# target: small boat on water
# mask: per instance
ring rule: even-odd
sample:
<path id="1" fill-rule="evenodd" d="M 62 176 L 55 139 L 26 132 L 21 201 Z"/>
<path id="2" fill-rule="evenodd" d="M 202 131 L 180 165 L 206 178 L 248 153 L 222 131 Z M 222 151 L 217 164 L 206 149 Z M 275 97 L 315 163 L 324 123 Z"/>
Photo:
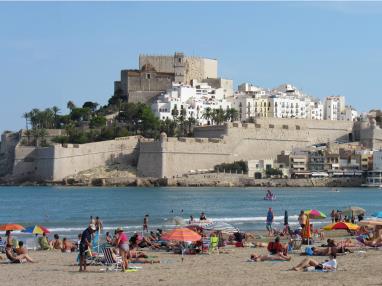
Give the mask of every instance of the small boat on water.
<path id="1" fill-rule="evenodd" d="M 276 200 L 276 195 L 272 194 L 271 195 L 267 194 L 264 198 L 264 200 L 272 201 Z"/>
<path id="2" fill-rule="evenodd" d="M 274 194 L 269 190 L 267 190 L 265 197 L 262 199 L 270 201 L 276 200 L 276 195 Z"/>

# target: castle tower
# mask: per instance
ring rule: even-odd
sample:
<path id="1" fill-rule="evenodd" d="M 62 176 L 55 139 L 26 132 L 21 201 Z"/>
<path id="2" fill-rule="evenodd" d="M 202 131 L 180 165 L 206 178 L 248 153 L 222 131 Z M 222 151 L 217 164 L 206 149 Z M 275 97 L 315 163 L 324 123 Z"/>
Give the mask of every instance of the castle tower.
<path id="1" fill-rule="evenodd" d="M 178 52 L 177 51 L 174 55 L 174 68 L 175 78 L 175 82 L 180 83 L 184 83 L 185 75 L 185 60 L 184 53 Z"/>

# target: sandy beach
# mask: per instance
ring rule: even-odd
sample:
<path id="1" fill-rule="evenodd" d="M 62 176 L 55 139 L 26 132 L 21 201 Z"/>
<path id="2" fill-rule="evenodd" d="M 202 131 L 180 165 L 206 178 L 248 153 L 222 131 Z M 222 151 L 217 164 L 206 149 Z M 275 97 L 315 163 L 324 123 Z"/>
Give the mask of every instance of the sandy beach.
<path id="1" fill-rule="evenodd" d="M 290 262 L 246 262 L 252 252 L 265 254 L 267 249 L 251 248 L 227 248 L 229 253 L 225 254 L 197 255 L 187 255 L 182 263 L 180 255 L 163 252 L 147 252 L 148 254 L 157 256 L 163 263 L 157 264 L 138 264 L 143 268 L 136 272 L 125 273 L 119 272 L 105 272 L 103 266 L 88 266 L 88 273 L 78 273 L 78 267 L 75 263 L 77 253 L 68 254 L 54 251 L 31 251 L 30 255 L 39 262 L 36 263 L 16 264 L 0 264 L 1 285 L 82 285 L 86 286 L 103 285 L 208 285 L 334 285 L 382 285 L 382 275 L 381 266 L 382 252 L 378 250 L 368 250 L 337 257 L 338 269 L 335 273 L 298 272 L 288 270 L 304 258 L 294 253 Z M 318 261 L 322 261 L 327 257 L 316 257 Z"/>

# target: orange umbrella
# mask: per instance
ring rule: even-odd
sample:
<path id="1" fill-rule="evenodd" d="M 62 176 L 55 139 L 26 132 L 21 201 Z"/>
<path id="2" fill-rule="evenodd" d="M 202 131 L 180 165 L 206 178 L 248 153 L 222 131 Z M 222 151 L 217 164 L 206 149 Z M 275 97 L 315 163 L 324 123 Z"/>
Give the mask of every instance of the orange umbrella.
<path id="1" fill-rule="evenodd" d="M 187 228 L 177 228 L 163 235 L 162 238 L 165 240 L 186 241 L 197 241 L 201 240 L 201 236 L 197 233 Z"/>
<path id="2" fill-rule="evenodd" d="M 8 231 L 20 230 L 24 230 L 24 227 L 22 225 L 16 224 L 3 224 L 5 225 L 0 225 L 0 231 L 6 231 L 10 230 Z"/>

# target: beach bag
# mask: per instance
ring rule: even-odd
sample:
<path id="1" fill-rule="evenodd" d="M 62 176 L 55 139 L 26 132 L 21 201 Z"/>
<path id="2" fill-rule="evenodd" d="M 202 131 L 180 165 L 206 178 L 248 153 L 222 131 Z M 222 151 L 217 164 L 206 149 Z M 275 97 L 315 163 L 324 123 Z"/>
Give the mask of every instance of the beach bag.
<path id="1" fill-rule="evenodd" d="M 306 247 L 305 250 L 305 254 L 308 256 L 312 256 L 313 255 L 313 251 L 311 247 Z"/>

